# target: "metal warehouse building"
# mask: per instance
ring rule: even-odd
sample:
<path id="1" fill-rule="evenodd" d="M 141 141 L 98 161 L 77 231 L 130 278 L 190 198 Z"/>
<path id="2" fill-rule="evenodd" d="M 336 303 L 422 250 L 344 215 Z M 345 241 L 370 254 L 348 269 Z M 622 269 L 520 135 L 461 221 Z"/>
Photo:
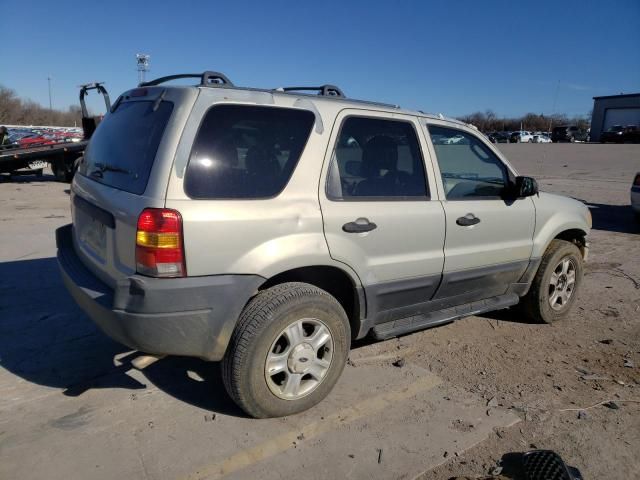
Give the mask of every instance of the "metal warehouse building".
<path id="1" fill-rule="evenodd" d="M 625 94 L 606 96 L 593 97 L 594 103 L 591 125 L 591 141 L 598 142 L 600 139 L 601 132 L 605 131 L 614 125 L 636 125 L 640 126 L 640 92 L 633 94 Z"/>

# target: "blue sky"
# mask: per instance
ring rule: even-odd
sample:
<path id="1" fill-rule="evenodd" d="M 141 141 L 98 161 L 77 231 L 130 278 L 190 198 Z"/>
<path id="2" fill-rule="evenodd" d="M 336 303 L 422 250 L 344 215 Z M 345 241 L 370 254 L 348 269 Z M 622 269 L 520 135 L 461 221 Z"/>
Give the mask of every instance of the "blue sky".
<path id="1" fill-rule="evenodd" d="M 222 71 L 237 85 L 259 87 L 331 83 L 340 86 L 349 97 L 397 103 L 404 107 L 456 116 L 491 108 L 500 116 L 552 112 L 557 91 L 556 111 L 578 116 L 591 110 L 593 96 L 640 91 L 640 0 L 595 1 L 573 0 L 524 2 L 501 1 L 330 1 L 318 2 L 270 1 L 266 2 L 156 1 L 152 3 L 125 1 L 23 1 L 2 7 L 0 84 L 15 90 L 21 96 L 48 105 L 47 76 L 52 75 L 53 107 L 64 108 L 77 103 L 78 84 L 104 80 L 113 98 L 136 84 L 135 53 L 140 52 L 151 54 L 151 78 L 179 72 Z"/>

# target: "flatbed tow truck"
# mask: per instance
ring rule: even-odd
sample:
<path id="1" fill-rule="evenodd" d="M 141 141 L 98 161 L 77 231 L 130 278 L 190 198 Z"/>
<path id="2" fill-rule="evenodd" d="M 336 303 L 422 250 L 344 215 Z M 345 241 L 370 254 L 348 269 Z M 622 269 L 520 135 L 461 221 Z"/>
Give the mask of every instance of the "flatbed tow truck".
<path id="1" fill-rule="evenodd" d="M 50 164 L 55 177 L 60 182 L 70 182 L 75 172 L 77 161 L 83 154 L 86 147 L 101 118 L 101 117 L 90 116 L 84 99 L 90 90 L 95 90 L 102 95 L 105 103 L 106 112 L 110 112 L 111 106 L 109 96 L 101 81 L 80 86 L 80 101 L 82 113 L 83 139 L 78 142 L 63 142 L 52 144 L 31 145 L 25 148 L 20 148 L 13 145 L 0 146 L 0 173 L 8 173 L 12 175 L 31 174 L 42 175 L 42 171 L 46 164 Z"/>

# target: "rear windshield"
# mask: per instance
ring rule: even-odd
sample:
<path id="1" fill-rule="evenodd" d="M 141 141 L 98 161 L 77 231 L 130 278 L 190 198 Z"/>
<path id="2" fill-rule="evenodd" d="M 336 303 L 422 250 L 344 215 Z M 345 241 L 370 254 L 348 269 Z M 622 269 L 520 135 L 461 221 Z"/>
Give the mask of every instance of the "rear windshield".
<path id="1" fill-rule="evenodd" d="M 80 173 L 100 183 L 135 194 L 140 194 L 144 192 L 160 141 L 173 108 L 173 103 L 164 101 L 157 105 L 151 101 L 121 103 L 115 111 L 107 115 L 99 125 L 92 137 L 85 154 L 85 159 L 78 169 Z"/>
<path id="2" fill-rule="evenodd" d="M 211 108 L 205 116 L 194 143 L 185 177 L 185 191 L 191 198 L 206 199 L 250 199 L 269 198 L 277 195 L 283 190 L 290 178 L 305 146 L 315 119 L 314 113 L 306 110 L 272 107 L 233 105 L 222 105 Z"/>

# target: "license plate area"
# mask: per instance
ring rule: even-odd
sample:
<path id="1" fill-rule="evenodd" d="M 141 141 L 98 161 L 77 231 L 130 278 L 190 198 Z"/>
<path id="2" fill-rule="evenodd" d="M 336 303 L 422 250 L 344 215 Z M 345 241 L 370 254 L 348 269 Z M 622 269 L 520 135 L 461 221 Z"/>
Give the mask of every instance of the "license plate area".
<path id="1" fill-rule="evenodd" d="M 106 245 L 107 241 L 106 226 L 98 220 L 93 218 L 87 218 L 80 233 L 80 242 L 90 254 L 102 262 L 104 262 L 106 255 Z"/>

